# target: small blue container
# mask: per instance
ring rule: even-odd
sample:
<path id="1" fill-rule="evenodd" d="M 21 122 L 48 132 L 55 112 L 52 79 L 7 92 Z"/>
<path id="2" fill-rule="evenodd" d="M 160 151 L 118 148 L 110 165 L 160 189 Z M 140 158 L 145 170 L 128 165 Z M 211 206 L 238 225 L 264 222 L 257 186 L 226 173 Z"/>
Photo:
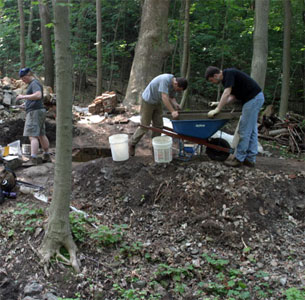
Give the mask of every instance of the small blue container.
<path id="1" fill-rule="evenodd" d="M 210 137 L 216 132 L 224 126 L 228 121 L 228 119 L 208 119 L 206 120 L 172 120 L 173 129 L 176 133 L 192 137 L 198 137 L 196 138 L 206 139 Z"/>

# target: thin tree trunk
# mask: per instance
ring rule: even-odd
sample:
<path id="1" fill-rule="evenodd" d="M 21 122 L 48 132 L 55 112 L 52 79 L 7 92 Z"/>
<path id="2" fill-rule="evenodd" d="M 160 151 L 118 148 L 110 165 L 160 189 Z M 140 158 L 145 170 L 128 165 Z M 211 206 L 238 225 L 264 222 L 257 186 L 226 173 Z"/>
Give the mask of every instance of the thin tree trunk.
<path id="1" fill-rule="evenodd" d="M 186 103 L 188 99 L 189 92 L 189 88 L 187 88 L 183 93 L 182 99 L 180 105 L 182 109 L 186 106 Z M 189 51 L 188 56 L 188 62 L 189 60 L 187 72 L 185 77 L 189 82 L 191 68 L 190 59 L 190 50 L 187 51 Z M 191 103 L 188 103 L 188 107 L 190 104 Z"/>
<path id="2" fill-rule="evenodd" d="M 269 6 L 269 0 L 255 0 L 255 24 L 253 42 L 253 52 L 251 70 L 251 76 L 259 85 L 262 89 L 264 89 L 266 73 L 267 68 L 268 48 L 268 28 Z"/>
<path id="3" fill-rule="evenodd" d="M 288 108 L 289 92 L 290 70 L 290 59 L 291 61 L 290 54 L 290 50 L 291 28 L 291 1 L 289 0 L 283 0 L 284 10 L 284 32 L 283 55 L 283 75 L 282 79 L 281 98 L 280 106 L 279 115 L 280 118 L 284 118 L 287 112 Z"/>
<path id="4" fill-rule="evenodd" d="M 181 69 L 181 75 L 182 77 L 186 77 L 189 61 L 188 62 L 189 56 L 189 43 L 190 35 L 189 26 L 189 16 L 190 4 L 190 0 L 185 0 L 184 22 L 184 26 L 183 45 L 183 53 Z"/>
<path id="5" fill-rule="evenodd" d="M 182 61 L 181 76 L 187 78 L 185 79 L 189 79 L 190 75 L 190 44 L 189 46 L 190 40 L 189 19 L 189 13 L 191 0 L 185 0 L 184 24 L 184 25 L 183 46 L 183 56 Z M 181 106 L 182 109 L 185 105 L 188 99 L 189 89 L 187 88 L 183 93 L 183 94 L 180 106 Z"/>
<path id="6" fill-rule="evenodd" d="M 102 17 L 101 4 L 101 0 L 96 0 L 96 28 L 96 40 L 97 60 L 97 77 L 96 94 L 97 96 L 102 94 Z"/>
<path id="7" fill-rule="evenodd" d="M 42 43 L 44 59 L 44 73 L 45 75 L 44 84 L 53 88 L 54 88 L 54 60 L 52 48 L 51 35 L 51 29 L 46 26 L 51 23 L 51 19 L 49 9 L 46 2 L 42 0 L 39 0 L 39 10 L 41 25 L 41 31 Z"/>
<path id="8" fill-rule="evenodd" d="M 52 256 L 57 254 L 60 257 L 59 250 L 63 246 L 69 251 L 70 257 L 70 263 L 77 272 L 79 272 L 79 266 L 76 257 L 76 246 L 73 240 L 69 220 L 69 214 L 71 190 L 72 152 L 72 62 L 70 44 L 69 13 L 68 4 L 70 0 L 53 0 L 55 23 L 55 51 L 56 73 L 57 114 L 56 139 L 56 157 L 54 181 L 54 188 L 51 205 L 50 205 L 48 222 L 43 241 L 39 252 L 42 256 L 42 262 L 48 264 Z"/>
<path id="9" fill-rule="evenodd" d="M 25 45 L 25 21 L 23 7 L 23 0 L 18 0 L 18 6 L 20 22 L 20 67 L 23 68 L 24 68 L 26 64 Z"/>
<path id="10" fill-rule="evenodd" d="M 180 3 L 181 3 L 180 10 L 180 15 L 177 32 L 177 37 L 173 52 L 172 56 L 171 67 L 171 71 L 172 75 L 174 73 L 175 65 L 175 59 L 180 40 L 182 23 L 182 19 L 184 18 L 184 8 L 183 10 L 184 5 L 184 1 L 181 0 Z"/>
<path id="11" fill-rule="evenodd" d="M 226 39 L 227 25 L 227 19 L 229 8 L 229 4 L 225 4 L 227 3 L 224 0 L 223 6 L 225 9 L 224 26 L 223 24 L 222 39 L 223 43 L 221 44 L 223 45 L 222 49 L 221 60 L 221 64 L 220 69 L 223 69 L 224 61 L 224 48 Z M 219 101 L 221 94 L 221 87 L 222 86 L 218 85 L 217 92 L 217 101 Z"/>
<path id="12" fill-rule="evenodd" d="M 30 11 L 29 22 L 27 34 L 27 46 L 29 46 L 31 41 L 32 26 L 33 16 L 33 9 L 34 11 L 33 6 L 31 1 L 30 7 Z"/>
<path id="13" fill-rule="evenodd" d="M 305 62 L 305 51 L 303 51 L 303 113 L 305 116 Z M 305 46 L 305 0 L 302 3 L 302 8 L 303 24 L 303 42 Z"/>
<path id="14" fill-rule="evenodd" d="M 170 0 L 145 0 L 142 10 L 141 27 L 130 74 L 130 77 L 124 102 L 127 105 L 140 103 L 141 95 L 147 84 L 156 76 L 160 74 L 164 60 L 171 52 L 171 48 L 168 42 L 168 15 Z"/>
<path id="15" fill-rule="evenodd" d="M 112 49 L 111 57 L 110 70 L 110 77 L 109 82 L 108 89 L 110 92 L 111 88 L 113 79 L 113 67 L 114 61 L 115 47 L 115 43 L 117 35 L 117 32 L 120 20 L 123 4 L 122 3 L 119 12 L 118 18 L 115 26 L 114 33 Z"/>

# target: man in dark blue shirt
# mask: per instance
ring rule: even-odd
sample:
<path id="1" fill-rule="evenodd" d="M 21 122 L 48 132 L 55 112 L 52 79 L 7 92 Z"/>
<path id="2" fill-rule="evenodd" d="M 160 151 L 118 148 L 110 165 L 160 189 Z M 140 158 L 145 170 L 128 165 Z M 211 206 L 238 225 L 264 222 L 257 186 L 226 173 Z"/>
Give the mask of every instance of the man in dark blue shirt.
<path id="1" fill-rule="evenodd" d="M 207 68 L 205 75 L 206 80 L 214 84 L 218 84 L 222 83 L 224 90 L 219 103 L 216 108 L 208 113 L 208 117 L 212 118 L 219 113 L 224 106 L 237 100 L 241 102 L 242 106 L 242 114 L 239 125 L 239 131 L 240 139 L 236 149 L 234 160 L 225 162 L 226 165 L 234 167 L 238 167 L 243 164 L 251 167 L 255 167 L 256 157 L 258 150 L 258 140 L 257 121 L 259 112 L 264 102 L 264 96 L 260 87 L 252 78 L 245 73 L 234 68 L 224 69 L 223 71 L 215 67 L 211 66 Z"/>
<path id="2" fill-rule="evenodd" d="M 35 78 L 30 68 L 24 68 L 19 71 L 20 77 L 24 83 L 28 84 L 26 95 L 18 95 L 16 100 L 25 100 L 26 117 L 23 135 L 29 137 L 31 146 L 31 157 L 29 161 L 23 165 L 25 166 L 36 165 L 43 161 L 46 162 L 50 162 L 51 160 L 49 152 L 49 141 L 45 133 L 45 124 L 46 110 L 43 104 L 43 88 L 39 81 Z M 44 152 L 42 159 L 37 156 L 39 148 L 39 141 Z"/>

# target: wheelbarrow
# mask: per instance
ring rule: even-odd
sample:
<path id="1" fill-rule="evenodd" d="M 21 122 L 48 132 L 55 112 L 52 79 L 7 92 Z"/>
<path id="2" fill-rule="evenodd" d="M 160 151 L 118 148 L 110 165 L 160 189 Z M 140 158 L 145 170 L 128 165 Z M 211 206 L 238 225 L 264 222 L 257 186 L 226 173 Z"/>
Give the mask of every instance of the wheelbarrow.
<path id="1" fill-rule="evenodd" d="M 142 127 L 162 134 L 170 136 L 179 140 L 179 157 L 185 160 L 189 160 L 198 150 L 202 145 L 206 146 L 206 153 L 209 158 L 213 160 L 222 161 L 226 160 L 229 156 L 229 155 L 234 153 L 234 149 L 232 149 L 227 141 L 220 136 L 219 138 L 212 138 L 212 136 L 226 124 L 230 119 L 239 117 L 242 112 L 224 112 L 217 115 L 217 119 L 209 119 L 206 112 L 198 111 L 190 111 L 186 112 L 179 112 L 179 119 L 177 120 L 171 119 L 171 115 L 169 113 L 164 116 L 167 117 L 171 120 L 173 128 L 164 126 L 162 129 L 150 126 L 139 125 Z M 184 141 L 197 145 L 195 147 L 189 146 Z"/>

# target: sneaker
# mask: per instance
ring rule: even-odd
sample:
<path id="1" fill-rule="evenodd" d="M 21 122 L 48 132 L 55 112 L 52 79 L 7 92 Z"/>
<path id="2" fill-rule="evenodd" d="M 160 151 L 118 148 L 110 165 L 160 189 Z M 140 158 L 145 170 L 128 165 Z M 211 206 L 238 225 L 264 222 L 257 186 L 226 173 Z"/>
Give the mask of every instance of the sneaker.
<path id="1" fill-rule="evenodd" d="M 51 157 L 49 153 L 43 153 L 42 160 L 44 163 L 48 162 L 52 162 Z"/>
<path id="2" fill-rule="evenodd" d="M 243 165 L 248 166 L 246 167 L 254 168 L 255 166 L 255 162 L 252 162 L 246 159 L 243 163 Z"/>
<path id="3" fill-rule="evenodd" d="M 225 165 L 231 167 L 240 167 L 244 164 L 243 163 L 235 158 L 233 160 L 227 161 L 224 162 Z"/>
<path id="4" fill-rule="evenodd" d="M 135 145 L 129 145 L 129 155 L 131 156 L 135 156 Z"/>
<path id="5" fill-rule="evenodd" d="M 22 166 L 27 167 L 36 166 L 40 164 L 42 164 L 42 158 L 40 157 L 31 157 L 28 161 L 22 164 Z"/>

